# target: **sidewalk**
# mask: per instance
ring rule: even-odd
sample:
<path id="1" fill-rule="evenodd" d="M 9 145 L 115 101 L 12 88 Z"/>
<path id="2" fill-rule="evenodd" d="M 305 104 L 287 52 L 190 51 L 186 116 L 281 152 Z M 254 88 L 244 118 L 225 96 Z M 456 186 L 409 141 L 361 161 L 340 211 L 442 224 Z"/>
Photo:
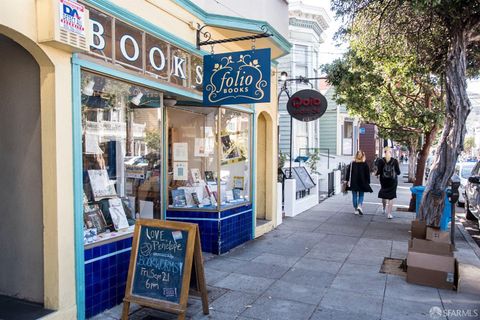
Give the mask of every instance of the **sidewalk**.
<path id="1" fill-rule="evenodd" d="M 410 284 L 401 276 L 386 275 L 378 272 L 385 257 L 406 258 L 410 224 L 414 214 L 406 212 L 395 212 L 393 220 L 387 220 L 381 211 L 381 203 L 376 196 L 379 188 L 376 181 L 372 181 L 374 193 L 366 195 L 364 206 L 365 216 L 354 216 L 349 194 L 331 197 L 312 209 L 293 218 L 287 218 L 277 229 L 222 256 L 209 257 L 205 264 L 210 303 L 210 316 L 204 316 L 201 311 L 201 301 L 190 297 L 187 315 L 192 319 L 248 319 L 295 320 L 307 319 L 364 320 L 383 319 L 388 320 L 405 319 L 480 319 L 480 296 L 476 296 Z M 456 232 L 456 244 L 458 250 L 455 254 L 459 261 L 480 266 L 480 260 L 460 232 Z M 132 315 L 131 319 L 175 319 L 162 313 L 141 309 Z M 400 183 L 396 208 L 408 206 L 410 195 L 409 186 Z M 447 317 L 429 313 L 434 306 L 446 311 Z M 118 318 L 113 310 L 103 314 L 101 319 Z"/>

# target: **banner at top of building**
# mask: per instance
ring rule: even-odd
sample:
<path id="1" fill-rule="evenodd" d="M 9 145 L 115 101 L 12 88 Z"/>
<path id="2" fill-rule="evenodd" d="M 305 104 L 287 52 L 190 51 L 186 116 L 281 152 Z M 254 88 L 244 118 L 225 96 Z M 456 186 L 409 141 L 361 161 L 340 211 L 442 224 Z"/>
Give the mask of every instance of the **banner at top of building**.
<path id="1" fill-rule="evenodd" d="M 271 49 L 256 49 L 245 51 L 206 55 L 204 57 L 203 99 L 203 104 L 207 106 L 227 104 L 244 104 L 270 102 L 270 81 L 271 59 Z"/>

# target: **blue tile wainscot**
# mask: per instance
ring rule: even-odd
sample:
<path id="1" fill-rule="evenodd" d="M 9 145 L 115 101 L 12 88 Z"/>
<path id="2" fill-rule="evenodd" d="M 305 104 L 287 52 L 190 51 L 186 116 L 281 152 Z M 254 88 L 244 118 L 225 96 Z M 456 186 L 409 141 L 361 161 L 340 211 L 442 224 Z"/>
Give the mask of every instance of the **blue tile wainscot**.
<path id="1" fill-rule="evenodd" d="M 85 314 L 86 318 L 92 317 L 121 303 L 124 297 L 132 243 L 132 237 L 127 238 L 85 249 L 85 292 L 86 310 Z"/>
<path id="2" fill-rule="evenodd" d="M 223 210 L 224 211 L 191 211 L 167 210 L 167 220 L 173 220 L 185 222 L 196 223 L 199 225 L 201 239 L 202 251 L 218 254 L 222 254 L 227 252 L 233 248 L 253 238 L 252 229 L 252 217 L 253 213 L 251 204 L 248 205 L 241 206 Z"/>

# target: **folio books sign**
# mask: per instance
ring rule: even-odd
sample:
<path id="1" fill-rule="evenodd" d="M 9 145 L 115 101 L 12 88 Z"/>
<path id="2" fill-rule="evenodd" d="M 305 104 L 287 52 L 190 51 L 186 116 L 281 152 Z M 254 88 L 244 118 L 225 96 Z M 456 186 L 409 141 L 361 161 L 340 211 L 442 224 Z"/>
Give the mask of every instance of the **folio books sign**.
<path id="1" fill-rule="evenodd" d="M 270 49 L 256 49 L 254 50 L 207 55 L 204 56 L 203 101 L 203 105 L 240 104 L 270 102 L 270 79 L 271 53 Z"/>

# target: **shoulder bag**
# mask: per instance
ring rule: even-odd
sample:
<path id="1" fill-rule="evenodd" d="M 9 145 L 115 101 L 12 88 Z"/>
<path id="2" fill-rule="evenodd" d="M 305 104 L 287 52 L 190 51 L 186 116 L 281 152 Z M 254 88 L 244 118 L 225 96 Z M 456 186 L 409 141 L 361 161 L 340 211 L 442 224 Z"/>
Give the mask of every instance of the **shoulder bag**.
<path id="1" fill-rule="evenodd" d="M 341 190 L 343 194 L 346 194 L 351 183 L 352 172 L 353 170 L 353 160 L 351 164 L 350 163 L 349 175 L 349 179 L 348 181 L 346 180 L 342 182 Z"/>

